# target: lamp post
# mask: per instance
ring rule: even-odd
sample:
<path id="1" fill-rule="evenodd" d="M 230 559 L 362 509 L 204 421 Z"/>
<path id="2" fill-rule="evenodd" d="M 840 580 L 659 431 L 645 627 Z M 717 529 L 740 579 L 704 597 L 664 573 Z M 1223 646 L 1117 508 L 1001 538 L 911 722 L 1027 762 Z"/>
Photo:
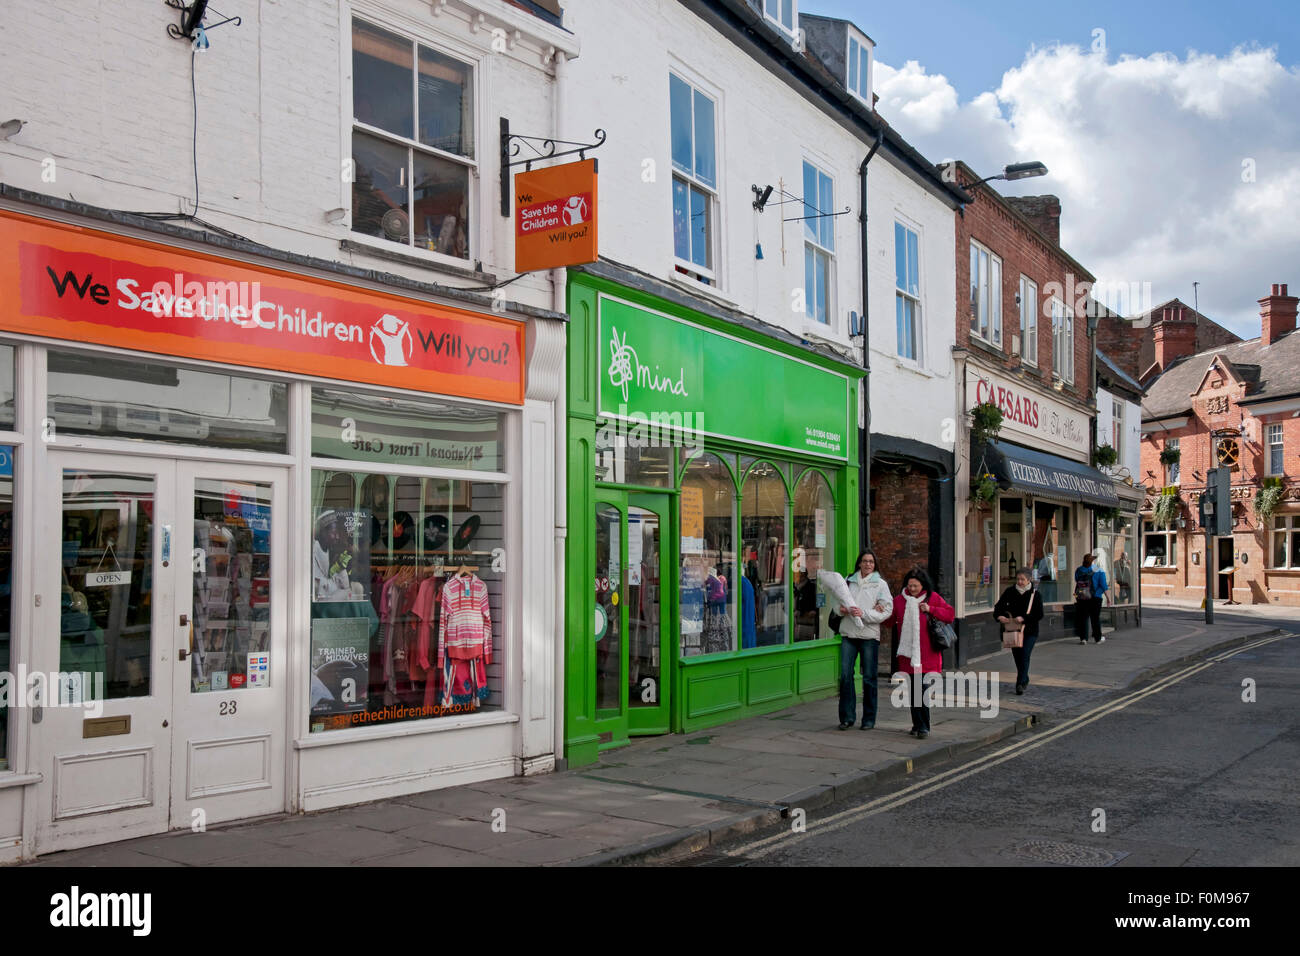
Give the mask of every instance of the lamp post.
<path id="1" fill-rule="evenodd" d="M 1023 179 L 1040 177 L 1047 175 L 1048 169 L 1044 163 L 1036 161 L 1022 163 L 1010 164 L 1004 167 L 1000 173 L 980 179 L 966 188 L 968 192 L 978 186 L 994 180 L 1016 181 Z M 973 197 L 977 194 L 971 193 Z"/>

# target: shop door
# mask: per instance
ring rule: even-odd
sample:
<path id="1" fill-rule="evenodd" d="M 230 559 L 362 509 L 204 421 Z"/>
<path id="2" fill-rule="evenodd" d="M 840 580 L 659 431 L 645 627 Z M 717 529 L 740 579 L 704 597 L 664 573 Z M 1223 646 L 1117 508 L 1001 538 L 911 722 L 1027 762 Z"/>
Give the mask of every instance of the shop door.
<path id="1" fill-rule="evenodd" d="M 40 517 L 41 539 L 51 546 L 37 549 L 40 630 L 35 645 L 36 666 L 49 676 L 41 710 L 31 716 L 43 773 L 36 850 L 44 852 L 284 809 L 284 601 L 269 585 L 284 578 L 283 477 L 278 469 L 51 451 L 46 487 L 54 491 Z"/>
<path id="2" fill-rule="evenodd" d="M 597 707 L 597 729 L 603 745 L 617 744 L 631 735 L 667 733 L 670 728 L 670 711 L 672 611 L 677 579 L 672 561 L 668 495 L 619 493 L 601 490 L 596 508 L 595 620 L 594 624 Z"/>
<path id="3" fill-rule="evenodd" d="M 1217 539 L 1216 591 L 1218 599 L 1227 600 L 1232 600 L 1232 573 L 1222 573 L 1234 567 L 1234 550 L 1235 538 L 1227 537 L 1222 537 Z"/>

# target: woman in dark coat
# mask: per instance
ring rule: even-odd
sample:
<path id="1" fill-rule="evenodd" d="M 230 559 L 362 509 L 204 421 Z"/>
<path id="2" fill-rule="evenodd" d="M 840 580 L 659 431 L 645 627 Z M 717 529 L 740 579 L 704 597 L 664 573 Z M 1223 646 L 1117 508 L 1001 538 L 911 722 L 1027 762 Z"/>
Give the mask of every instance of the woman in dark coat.
<path id="1" fill-rule="evenodd" d="M 1034 587 L 1028 570 L 1019 570 L 1016 575 L 1015 584 L 1007 588 L 1002 594 L 994 608 L 994 616 L 1004 628 L 1013 623 L 1022 624 L 1024 630 L 1022 647 L 1011 649 L 1017 668 L 1016 694 L 1023 694 L 1029 683 L 1029 672 L 1030 656 L 1038 634 L 1040 621 L 1043 615 L 1042 597 Z"/>

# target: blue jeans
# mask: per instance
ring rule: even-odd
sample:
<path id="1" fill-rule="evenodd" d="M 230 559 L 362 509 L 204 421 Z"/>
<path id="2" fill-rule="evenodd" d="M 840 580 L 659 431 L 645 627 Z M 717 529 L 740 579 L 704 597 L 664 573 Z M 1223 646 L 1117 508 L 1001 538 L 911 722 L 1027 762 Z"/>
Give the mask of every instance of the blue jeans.
<path id="1" fill-rule="evenodd" d="M 860 657 L 863 693 L 863 722 L 874 724 L 877 713 L 877 696 L 878 640 L 841 637 L 841 660 L 839 718 L 842 725 L 855 723 L 856 695 L 854 680 L 855 665 Z"/>

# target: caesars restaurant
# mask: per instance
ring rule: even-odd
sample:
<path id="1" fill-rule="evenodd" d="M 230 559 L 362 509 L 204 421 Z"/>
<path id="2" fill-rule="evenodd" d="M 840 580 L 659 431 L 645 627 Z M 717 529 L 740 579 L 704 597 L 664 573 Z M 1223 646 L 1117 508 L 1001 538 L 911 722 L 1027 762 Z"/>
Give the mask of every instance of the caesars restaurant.
<path id="1" fill-rule="evenodd" d="M 559 581 L 555 558 L 554 415 L 562 368 L 564 316 L 515 304 L 496 312 L 485 298 L 171 227 L 141 225 L 121 216 L 16 203 L 0 211 L 0 696 L 0 862 L 150 833 L 284 812 L 309 811 L 554 767 L 556 748 L 554 610 Z"/>

